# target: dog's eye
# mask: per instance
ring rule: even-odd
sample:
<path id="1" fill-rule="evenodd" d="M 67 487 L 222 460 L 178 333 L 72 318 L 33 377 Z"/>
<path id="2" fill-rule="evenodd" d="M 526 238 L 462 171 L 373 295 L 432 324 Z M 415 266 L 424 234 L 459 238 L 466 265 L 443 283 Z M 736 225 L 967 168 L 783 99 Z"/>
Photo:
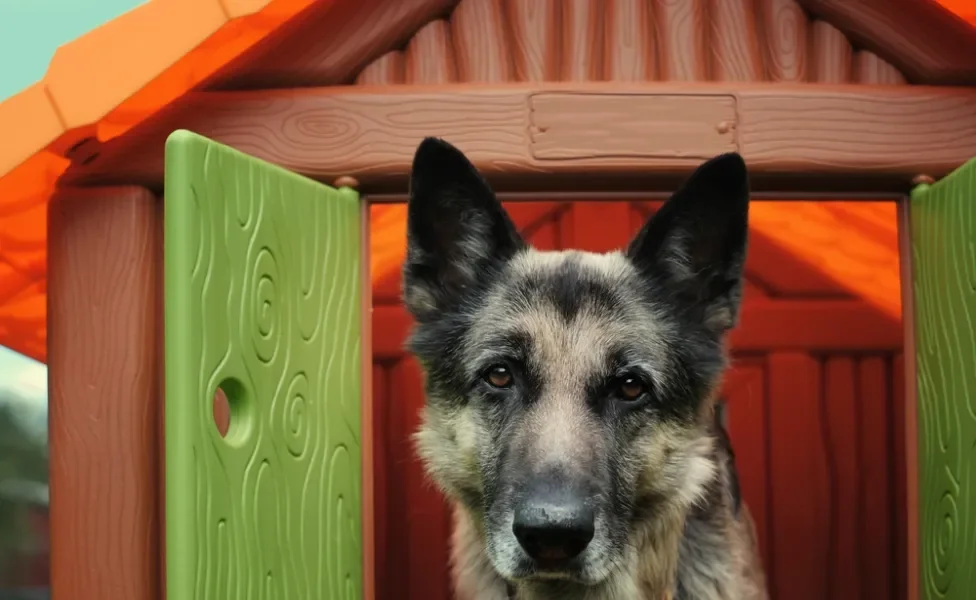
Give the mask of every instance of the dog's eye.
<path id="1" fill-rule="evenodd" d="M 625 375 L 618 380 L 617 391 L 620 398 L 624 400 L 631 401 L 637 400 L 647 392 L 647 388 L 642 379 L 634 375 Z"/>
<path id="2" fill-rule="evenodd" d="M 494 365 L 487 370 L 484 376 L 485 381 L 494 387 L 499 388 L 507 388 L 512 384 L 513 380 L 511 372 L 507 366 L 503 365 Z"/>

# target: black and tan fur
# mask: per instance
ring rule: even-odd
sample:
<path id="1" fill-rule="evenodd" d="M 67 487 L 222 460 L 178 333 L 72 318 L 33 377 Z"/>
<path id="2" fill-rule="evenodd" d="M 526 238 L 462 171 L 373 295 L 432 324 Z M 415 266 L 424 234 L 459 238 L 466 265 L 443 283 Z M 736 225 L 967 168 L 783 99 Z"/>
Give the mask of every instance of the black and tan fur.
<path id="1" fill-rule="evenodd" d="M 408 214 L 408 246 L 404 272 L 404 302 L 417 322 L 408 346 L 426 372 L 427 401 L 416 443 L 430 475 L 454 506 L 453 566 L 458 600 L 661 600 L 757 600 L 767 598 L 751 520 L 740 500 L 731 448 L 714 412 L 714 394 L 726 365 L 724 337 L 737 320 L 747 237 L 748 187 L 745 164 L 737 154 L 723 155 L 703 164 L 643 228 L 625 251 L 602 254 L 575 251 L 543 252 L 527 247 L 483 178 L 460 152 L 443 141 L 428 138 L 418 147 L 413 166 Z"/>

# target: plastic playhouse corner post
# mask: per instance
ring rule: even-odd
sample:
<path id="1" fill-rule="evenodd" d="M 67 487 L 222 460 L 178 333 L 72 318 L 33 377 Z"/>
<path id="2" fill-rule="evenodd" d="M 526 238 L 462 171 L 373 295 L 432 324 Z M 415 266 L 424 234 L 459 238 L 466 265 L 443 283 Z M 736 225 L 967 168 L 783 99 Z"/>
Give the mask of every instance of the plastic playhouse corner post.
<path id="1" fill-rule="evenodd" d="M 353 190 L 338 191 L 186 131 L 176 131 L 166 140 L 165 205 L 166 562 L 167 594 L 171 600 L 236 600 L 257 590 L 273 598 L 358 598 L 362 595 L 361 338 L 361 207 Z M 218 387 L 226 397 L 231 419 L 224 435 L 214 422 L 213 399 Z"/>

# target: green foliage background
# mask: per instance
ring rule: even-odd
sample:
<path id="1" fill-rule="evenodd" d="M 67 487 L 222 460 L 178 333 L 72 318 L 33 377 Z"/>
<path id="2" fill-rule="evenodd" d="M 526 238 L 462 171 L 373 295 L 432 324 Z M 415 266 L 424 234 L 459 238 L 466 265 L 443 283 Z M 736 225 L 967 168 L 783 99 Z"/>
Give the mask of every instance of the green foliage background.
<path id="1" fill-rule="evenodd" d="M 17 482 L 34 482 L 46 485 L 48 481 L 48 452 L 46 440 L 43 435 L 28 430 L 15 412 L 16 403 L 10 396 L 12 392 L 0 390 L 0 491 Z M 15 557 L 35 543 L 34 534 L 29 528 L 28 513 L 30 506 L 26 501 L 8 497 L 0 492 L 0 589 L 11 580 Z"/>

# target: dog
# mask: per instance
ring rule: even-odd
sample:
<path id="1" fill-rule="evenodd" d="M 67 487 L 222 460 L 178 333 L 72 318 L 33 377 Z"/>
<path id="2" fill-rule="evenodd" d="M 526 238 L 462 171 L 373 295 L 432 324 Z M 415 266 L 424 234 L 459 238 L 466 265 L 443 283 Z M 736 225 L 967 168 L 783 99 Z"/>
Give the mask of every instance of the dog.
<path id="1" fill-rule="evenodd" d="M 453 506 L 454 526 L 451 555 L 457 600 L 758 600 L 768 598 L 753 523 L 740 499 L 732 449 L 715 411 L 716 395 L 727 361 L 724 337 L 737 322 L 747 244 L 749 189 L 746 165 L 738 154 L 724 154 L 703 163 L 643 227 L 625 250 L 602 254 L 574 251 L 542 252 L 527 246 L 484 178 L 460 150 L 441 140 L 427 137 L 416 150 L 411 171 L 402 298 L 415 323 L 406 346 L 425 372 L 426 401 L 415 442 L 427 472 Z"/>

